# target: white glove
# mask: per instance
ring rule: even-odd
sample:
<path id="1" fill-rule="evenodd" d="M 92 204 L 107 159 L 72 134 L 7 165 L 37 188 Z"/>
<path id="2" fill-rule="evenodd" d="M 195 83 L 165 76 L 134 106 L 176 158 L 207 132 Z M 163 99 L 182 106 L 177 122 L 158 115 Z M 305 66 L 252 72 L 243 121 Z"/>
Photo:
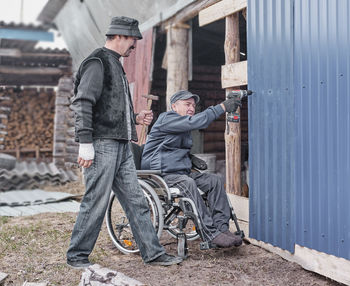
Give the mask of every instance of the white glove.
<path id="1" fill-rule="evenodd" d="M 79 157 L 80 157 L 85 160 L 93 160 L 94 158 L 95 153 L 94 148 L 92 143 L 83 143 L 79 144 Z"/>

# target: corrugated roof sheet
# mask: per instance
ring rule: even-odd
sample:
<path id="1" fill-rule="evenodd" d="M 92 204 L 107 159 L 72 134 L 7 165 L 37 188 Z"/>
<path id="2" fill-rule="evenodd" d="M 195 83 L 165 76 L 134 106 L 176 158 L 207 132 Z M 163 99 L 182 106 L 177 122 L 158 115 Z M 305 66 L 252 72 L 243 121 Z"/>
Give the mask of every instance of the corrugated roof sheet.
<path id="1" fill-rule="evenodd" d="M 79 211 L 80 204 L 75 201 L 71 201 L 70 199 L 76 196 L 68 193 L 60 192 L 49 192 L 39 189 L 34 190 L 19 190 L 0 193 L 0 216 L 19 216 L 32 215 L 40 213 L 49 212 L 75 212 Z"/>
<path id="2" fill-rule="evenodd" d="M 78 212 L 79 210 L 80 205 L 78 202 L 74 201 L 69 201 L 65 202 L 53 203 L 39 205 L 21 206 L 16 207 L 12 207 L 6 206 L 0 207 L 0 216 L 26 216 L 33 215 L 41 213 L 49 212 L 53 213 L 64 212 Z"/>
<path id="3" fill-rule="evenodd" d="M 60 192 L 49 192 L 39 189 L 34 190 L 19 190 L 11 191 L 0 193 L 0 206 L 18 206 L 35 205 L 61 201 L 72 198 L 76 196 L 68 193 Z"/>
<path id="4" fill-rule="evenodd" d="M 41 185 L 45 185 L 47 184 L 54 185 L 58 185 L 77 180 L 77 177 L 72 170 L 65 170 L 57 168 L 53 162 L 48 164 L 43 162 L 39 163 L 33 162 L 16 162 L 15 168 L 11 170 L 0 169 L 0 191 L 16 190 L 21 189 L 32 189 L 37 188 Z"/>

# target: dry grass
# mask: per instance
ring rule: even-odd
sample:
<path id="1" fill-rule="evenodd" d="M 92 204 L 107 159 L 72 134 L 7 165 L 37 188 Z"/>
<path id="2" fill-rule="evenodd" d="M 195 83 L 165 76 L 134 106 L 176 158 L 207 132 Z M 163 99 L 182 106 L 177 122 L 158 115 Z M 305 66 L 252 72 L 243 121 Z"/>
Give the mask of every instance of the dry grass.
<path id="1" fill-rule="evenodd" d="M 150 285 L 285 285 L 339 285 L 339 284 L 316 274 L 304 270 L 298 265 L 286 261 L 274 254 L 252 245 L 244 245 L 238 248 L 223 250 L 215 250 L 203 251 L 199 250 L 199 241 L 189 242 L 190 257 L 180 265 L 165 267 L 144 265 L 139 255 L 123 255 L 111 244 L 105 225 L 103 225 L 100 235 L 90 260 L 103 266 L 123 273 L 128 276 Z M 66 253 L 75 219 L 77 214 L 71 213 L 56 214 L 52 213 L 25 217 L 18 217 L 14 218 L 0 217 L 0 271 L 9 274 L 4 286 L 21 285 L 26 281 L 33 282 L 46 282 L 50 285 L 78 286 L 81 275 L 81 271 L 69 268 L 66 264 Z M 63 191 L 78 194 L 84 192 L 80 182 L 58 188 L 48 187 L 53 191 Z M 176 250 L 176 241 L 167 235 L 163 235 L 161 241 L 169 253 L 175 254 Z"/>

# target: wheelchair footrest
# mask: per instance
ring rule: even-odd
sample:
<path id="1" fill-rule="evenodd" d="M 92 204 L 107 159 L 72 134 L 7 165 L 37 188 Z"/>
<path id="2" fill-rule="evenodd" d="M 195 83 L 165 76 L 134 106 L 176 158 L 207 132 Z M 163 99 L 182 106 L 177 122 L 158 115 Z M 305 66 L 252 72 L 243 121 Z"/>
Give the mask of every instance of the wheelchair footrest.
<path id="1" fill-rule="evenodd" d="M 219 247 L 215 244 L 208 241 L 203 241 L 205 242 L 201 242 L 200 245 L 200 250 L 202 250 L 215 249 Z"/>
<path id="2" fill-rule="evenodd" d="M 239 236 L 243 239 L 245 236 L 244 232 L 242 231 L 244 230 L 239 230 L 241 231 L 236 231 L 235 234 Z"/>

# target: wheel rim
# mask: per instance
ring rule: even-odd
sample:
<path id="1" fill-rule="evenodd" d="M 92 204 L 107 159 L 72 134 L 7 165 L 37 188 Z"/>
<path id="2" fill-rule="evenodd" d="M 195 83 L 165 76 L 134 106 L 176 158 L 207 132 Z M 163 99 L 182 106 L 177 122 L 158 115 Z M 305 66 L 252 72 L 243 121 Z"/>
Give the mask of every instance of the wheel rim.
<path id="1" fill-rule="evenodd" d="M 107 229 L 112 240 L 115 246 L 122 252 L 127 254 L 131 253 L 135 253 L 139 251 L 138 247 L 132 233 L 130 225 L 122 207 L 119 202 L 116 198 L 112 192 L 108 206 L 106 219 L 107 225 Z M 139 182 L 146 199 L 149 206 L 151 218 L 152 223 L 156 230 L 159 238 L 163 227 L 163 215 L 161 205 L 157 196 L 156 195 L 153 190 L 148 187 L 143 181 Z M 159 208 L 161 213 L 158 212 Z"/>

